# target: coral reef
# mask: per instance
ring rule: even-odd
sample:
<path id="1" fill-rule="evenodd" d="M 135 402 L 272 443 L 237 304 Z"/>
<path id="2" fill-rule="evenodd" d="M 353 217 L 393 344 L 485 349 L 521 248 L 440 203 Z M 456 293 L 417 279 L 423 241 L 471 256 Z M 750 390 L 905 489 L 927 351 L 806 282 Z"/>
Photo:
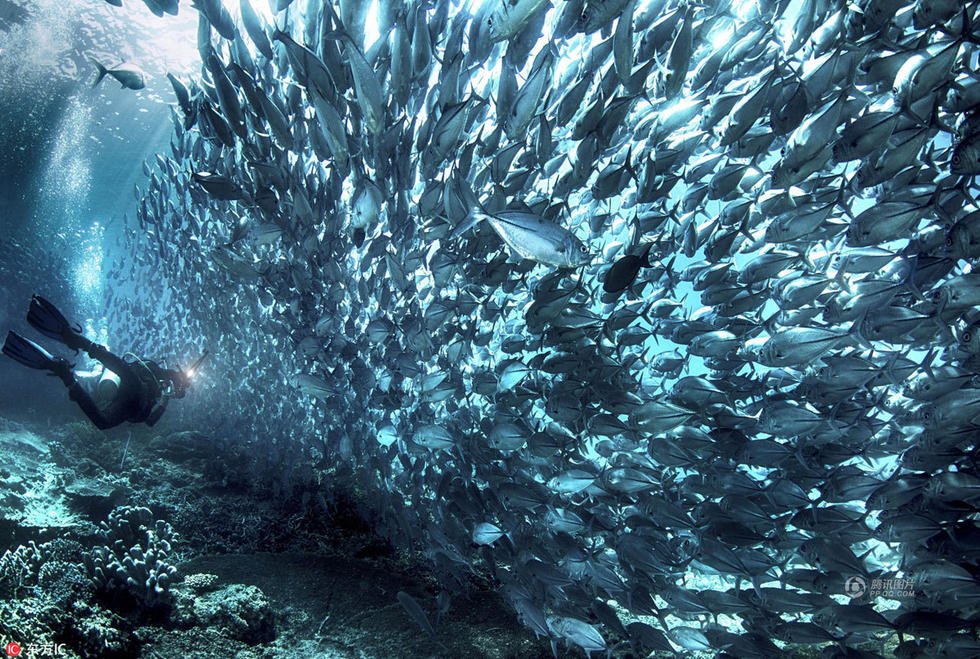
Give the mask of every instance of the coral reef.
<path id="1" fill-rule="evenodd" d="M 83 548 L 78 542 L 66 539 L 55 539 L 39 545 L 33 541 L 6 551 L 0 559 L 0 597 L 4 600 L 19 599 L 43 593 L 46 597 L 60 604 L 67 602 L 91 583 L 81 563 Z"/>
<path id="2" fill-rule="evenodd" d="M 71 607 L 70 624 L 65 627 L 64 638 L 83 657 L 109 659 L 138 656 L 139 641 L 122 616 L 97 606 L 81 601 L 76 603 Z"/>
<path id="3" fill-rule="evenodd" d="M 51 643 L 64 644 L 61 656 L 106 659 L 173 656 L 236 657 L 246 659 L 274 656 L 399 657 L 435 656 L 509 657 L 525 659 L 546 655 L 548 648 L 521 630 L 499 603 L 454 601 L 454 612 L 437 625 L 439 641 L 452 647 L 446 655 L 406 615 L 393 596 L 399 590 L 414 591 L 424 607 L 430 607 L 432 581 L 418 557 L 409 561 L 377 536 L 356 512 L 362 508 L 351 491 L 333 489 L 345 480 L 330 472 L 330 487 L 315 497 L 283 487 L 275 497 L 271 479 L 236 476 L 235 452 L 220 441 L 189 433 L 161 435 L 135 430 L 125 463 L 121 460 L 128 432 L 95 440 L 76 423 L 27 434 L 33 443 L 48 443 L 47 461 L 19 461 L 0 482 L 23 484 L 24 496 L 0 504 L 0 536 L 9 548 L 0 558 L 0 637 L 27 646 Z M 22 516 L 28 492 L 41 499 L 30 504 L 60 521 L 56 527 L 42 527 Z M 11 447 L 20 442 L 18 426 L 9 426 Z M 127 506 L 105 508 L 120 498 Z M 473 620 L 463 620 L 463 611 L 473 611 Z"/>
<path id="4" fill-rule="evenodd" d="M 77 624 L 88 624 L 92 621 L 85 615 L 80 615 L 76 609 L 78 603 L 87 601 L 94 591 L 93 583 L 83 563 L 83 546 L 76 541 L 60 538 L 39 544 L 33 541 L 6 552 L 0 560 L 0 630 L 7 639 L 31 639 L 64 640 L 77 634 Z"/>
<path id="5" fill-rule="evenodd" d="M 170 588 L 177 571 L 175 566 L 167 562 L 171 552 L 171 539 L 175 536 L 172 527 L 163 520 L 153 520 L 153 513 L 146 507 L 122 506 L 112 511 L 107 521 L 100 523 L 100 535 L 106 544 L 94 548 L 88 559 L 92 576 L 100 593 L 106 596 L 111 607 L 122 612 L 136 611 L 146 615 L 161 615 L 173 605 Z"/>
<path id="6" fill-rule="evenodd" d="M 214 589 L 219 579 L 217 575 L 206 573 L 197 573 L 188 575 L 183 579 L 183 585 L 195 593 L 203 593 Z"/>
<path id="7" fill-rule="evenodd" d="M 43 560 L 40 548 L 34 541 L 30 541 L 28 545 L 22 545 L 12 550 L 7 550 L 0 559 L 0 596 L 7 598 L 17 598 L 29 592 L 36 585 L 38 572 Z"/>
<path id="8" fill-rule="evenodd" d="M 269 602 L 262 590 L 253 585 L 231 584 L 210 592 L 202 593 L 198 590 L 196 596 L 178 599 L 177 609 L 174 614 L 174 621 L 178 624 L 189 627 L 197 626 L 218 628 L 224 636 L 251 644 L 265 643 L 274 640 L 276 636 L 274 616 Z M 218 578 L 214 575 L 193 575 L 199 577 L 213 577 L 213 580 L 198 579 L 213 585 Z M 193 587 L 185 582 L 186 587 Z"/>

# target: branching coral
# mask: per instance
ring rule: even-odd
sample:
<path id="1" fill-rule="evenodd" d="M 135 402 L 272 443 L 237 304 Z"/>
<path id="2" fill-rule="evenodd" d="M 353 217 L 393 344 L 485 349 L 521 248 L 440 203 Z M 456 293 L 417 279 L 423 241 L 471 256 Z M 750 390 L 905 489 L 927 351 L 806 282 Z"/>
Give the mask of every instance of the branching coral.
<path id="1" fill-rule="evenodd" d="M 160 520 L 154 521 L 152 512 L 148 508 L 125 506 L 112 510 L 107 521 L 100 523 L 100 533 L 105 545 L 95 547 L 88 560 L 92 577 L 99 591 L 106 596 L 110 605 L 124 611 L 136 606 L 147 613 L 169 608 L 172 603 L 170 588 L 176 574 L 176 568 L 168 562 L 174 532 L 167 522 Z"/>

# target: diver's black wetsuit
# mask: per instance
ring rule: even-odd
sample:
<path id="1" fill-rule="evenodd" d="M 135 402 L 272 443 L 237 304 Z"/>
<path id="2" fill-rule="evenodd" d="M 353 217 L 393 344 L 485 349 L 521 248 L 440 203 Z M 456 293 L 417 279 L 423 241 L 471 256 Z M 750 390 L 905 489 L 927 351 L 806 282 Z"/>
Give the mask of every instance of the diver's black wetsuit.
<path id="1" fill-rule="evenodd" d="M 162 368 L 150 360 L 136 360 L 128 362 L 107 350 L 104 346 L 86 340 L 81 347 L 89 356 L 98 361 L 120 378 L 117 392 L 109 405 L 102 411 L 86 390 L 77 382 L 72 373 L 62 379 L 68 387 L 70 399 L 74 401 L 97 427 L 104 430 L 126 422 L 154 425 L 165 410 L 169 397 L 163 395 L 161 382 L 175 382 L 180 374 L 176 371 Z"/>
<path id="2" fill-rule="evenodd" d="M 75 378 L 72 365 L 66 359 L 52 355 L 41 346 L 10 329 L 0 350 L 5 355 L 30 368 L 47 371 L 59 377 L 68 389 L 69 396 L 99 429 L 107 429 L 125 422 L 155 424 L 163 413 L 170 398 L 182 398 L 190 384 L 190 378 L 207 356 L 207 349 L 188 371 L 165 369 L 153 361 L 134 357 L 132 361 L 127 361 L 83 336 L 80 324 L 73 326 L 51 302 L 36 293 L 32 297 L 27 316 L 28 323 L 45 336 L 60 342 L 77 352 L 81 350 L 119 377 L 118 387 L 110 402 L 102 410 Z"/>

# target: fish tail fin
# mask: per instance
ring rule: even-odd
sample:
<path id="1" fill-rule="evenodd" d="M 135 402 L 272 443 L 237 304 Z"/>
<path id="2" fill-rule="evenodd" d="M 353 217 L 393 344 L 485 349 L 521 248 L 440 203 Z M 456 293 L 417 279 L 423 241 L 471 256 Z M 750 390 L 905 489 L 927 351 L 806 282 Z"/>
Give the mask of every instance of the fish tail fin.
<path id="1" fill-rule="evenodd" d="M 980 41 L 974 33 L 974 19 L 971 19 L 965 6 L 962 11 L 962 29 L 957 41 L 961 43 L 966 42 L 974 44 L 980 44 Z"/>
<path id="2" fill-rule="evenodd" d="M 328 3 L 324 3 L 324 7 L 327 12 L 329 17 L 332 21 L 335 26 L 344 26 L 342 21 L 332 6 Z M 343 27 L 346 29 L 346 26 Z"/>
<path id="3" fill-rule="evenodd" d="M 339 41 L 346 41 L 349 37 L 346 32 L 342 27 L 338 29 L 332 30 L 324 34 L 322 38 Z"/>
<path id="4" fill-rule="evenodd" d="M 934 347 L 925 356 L 919 366 L 922 371 L 932 380 L 936 380 L 937 378 L 932 368 L 932 362 L 935 356 L 936 350 Z"/>
<path id="5" fill-rule="evenodd" d="M 108 69 L 93 57 L 89 57 L 90 61 L 96 66 L 97 70 L 97 77 L 92 85 L 93 88 L 97 86 L 103 79 L 108 73 Z"/>
<path id="6" fill-rule="evenodd" d="M 775 324 L 781 311 L 776 311 L 766 319 L 762 319 L 761 314 L 760 315 L 759 326 L 763 327 L 771 336 L 779 332 L 775 328 Z"/>
<path id="7" fill-rule="evenodd" d="M 635 183 L 640 184 L 640 177 L 638 173 L 631 162 L 632 158 L 632 146 L 630 146 L 625 160 L 624 169 L 633 180 Z"/>
<path id="8" fill-rule="evenodd" d="M 667 283 L 665 286 L 668 292 L 668 294 L 673 295 L 676 287 L 681 281 L 678 275 L 673 268 L 676 257 L 675 254 L 664 266 L 665 271 L 661 278 L 665 276 L 667 279 Z"/>
<path id="9" fill-rule="evenodd" d="M 281 26 L 279 25 L 278 16 L 273 21 L 273 31 L 271 37 L 272 40 L 277 41 L 284 42 L 291 40 L 291 37 L 288 31 L 288 14 L 287 12 Z"/>
<path id="10" fill-rule="evenodd" d="M 488 215 L 478 208 L 474 207 L 458 226 L 454 230 L 448 240 L 455 240 L 468 231 L 481 221 L 488 219 Z"/>
<path id="11" fill-rule="evenodd" d="M 645 268 L 649 268 L 653 267 L 649 260 L 649 255 L 652 247 L 654 243 L 650 241 L 646 246 L 642 254 L 642 262 L 641 267 Z"/>

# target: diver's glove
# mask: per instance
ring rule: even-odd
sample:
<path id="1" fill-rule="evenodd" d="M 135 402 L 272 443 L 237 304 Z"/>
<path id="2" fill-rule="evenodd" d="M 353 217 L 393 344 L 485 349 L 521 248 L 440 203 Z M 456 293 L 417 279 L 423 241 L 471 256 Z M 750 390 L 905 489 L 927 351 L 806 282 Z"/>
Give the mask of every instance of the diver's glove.
<path id="1" fill-rule="evenodd" d="M 83 350 L 82 351 L 88 352 L 96 345 L 78 331 L 66 325 L 62 331 L 61 335 L 61 339 L 64 344 L 75 351 Z"/>
<path id="2" fill-rule="evenodd" d="M 51 374 L 58 376 L 66 386 L 70 386 L 76 383 L 73 370 L 73 365 L 63 358 L 56 358 L 48 367 Z"/>

